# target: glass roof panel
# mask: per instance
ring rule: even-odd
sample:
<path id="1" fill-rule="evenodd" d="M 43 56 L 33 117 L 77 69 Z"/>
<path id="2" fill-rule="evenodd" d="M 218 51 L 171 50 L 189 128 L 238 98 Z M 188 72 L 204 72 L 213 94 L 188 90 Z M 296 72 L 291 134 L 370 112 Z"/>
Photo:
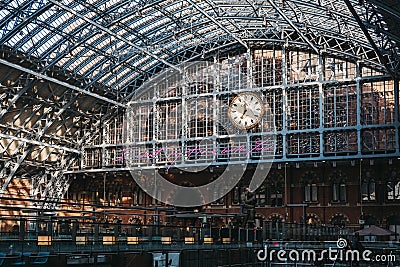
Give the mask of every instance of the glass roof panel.
<path id="1" fill-rule="evenodd" d="M 50 9 L 45 12 L 44 12 L 35 19 L 39 21 L 48 22 L 48 23 L 51 21 L 47 21 L 47 19 L 53 16 L 58 13 L 57 11 L 53 9 Z M 53 26 L 57 26 L 58 25 L 54 25 L 52 21 Z"/>
<path id="2" fill-rule="evenodd" d="M 91 60 L 81 69 L 80 69 L 78 73 L 81 74 L 83 74 L 88 70 L 99 62 L 105 58 L 102 56 L 96 56 L 95 58 L 91 57 Z"/>
<path id="3" fill-rule="evenodd" d="M 73 51 L 70 52 L 72 53 L 74 57 L 73 58 L 75 61 L 67 68 L 71 71 L 74 71 L 76 66 L 78 66 L 84 59 L 84 57 L 79 53 L 85 48 L 81 46 L 77 46 Z"/>
<path id="4" fill-rule="evenodd" d="M 143 28 L 139 30 L 139 33 L 143 34 L 147 32 L 152 30 L 153 29 L 157 28 L 161 25 L 166 24 L 169 22 L 171 22 L 171 19 L 167 18 L 163 18 L 165 19 L 162 19 L 150 24 Z"/>
<path id="5" fill-rule="evenodd" d="M 57 17 L 50 22 L 50 26 L 51 24 L 53 27 L 62 29 L 64 28 L 63 24 L 65 24 L 68 20 L 72 18 L 74 16 L 70 13 L 66 12 L 65 13 L 57 14 Z M 60 12 L 56 12 L 54 13 L 58 13 Z"/>
<path id="6" fill-rule="evenodd" d="M 23 38 L 26 36 L 26 32 L 23 30 L 22 30 L 17 34 L 15 35 L 7 42 L 6 43 L 7 46 L 14 47 L 14 45 L 18 42 Z"/>
<path id="7" fill-rule="evenodd" d="M 7 17 L 7 15 L 11 14 L 10 13 L 7 9 L 4 9 L 0 10 L 0 21 Z"/>
<path id="8" fill-rule="evenodd" d="M 96 47 L 99 49 L 104 51 L 105 52 L 111 52 L 112 48 L 112 47 L 107 47 L 111 45 L 112 43 L 114 48 L 115 44 L 114 43 L 115 38 L 111 37 L 107 38 L 107 36 L 96 36 L 92 38 L 93 40 L 92 44 L 93 43 L 98 42 L 102 39 L 105 39 L 99 43 L 96 44 Z M 121 37 L 123 35 L 119 33 L 118 33 Z"/>
<path id="9" fill-rule="evenodd" d="M 76 30 L 76 28 L 84 26 L 85 22 L 83 19 L 78 18 L 74 18 L 74 20 L 70 20 L 72 21 L 68 24 L 68 26 L 64 28 L 64 30 L 66 33 L 70 33 L 75 30 Z"/>
<path id="10" fill-rule="evenodd" d="M 52 43 L 61 38 L 61 36 L 57 35 L 52 36 L 52 38 L 41 46 L 38 46 L 37 43 L 39 43 L 46 35 L 50 33 L 50 31 L 42 28 L 40 31 L 33 36 L 31 36 L 31 42 L 26 42 L 23 47 L 27 48 L 25 49 L 27 50 L 33 47 L 37 51 L 35 52 L 39 55 L 47 51 L 47 50 L 51 45 Z"/>
<path id="11" fill-rule="evenodd" d="M 143 71 L 155 66 L 163 67 L 165 61 L 188 60 L 202 52 L 202 46 L 216 49 L 219 41 L 237 43 L 233 37 L 246 36 L 245 43 L 249 39 L 280 39 L 284 36 L 294 43 L 306 43 L 295 31 L 303 31 L 316 46 L 329 45 L 344 56 L 356 53 L 360 56 L 369 57 L 379 63 L 376 55 L 364 34 L 350 12 L 344 1 L 324 0 L 297 0 L 275 1 L 276 5 L 284 12 L 287 18 L 283 18 L 267 1 L 252 2 L 244 1 L 234 4 L 227 0 L 217 0 L 195 1 L 193 5 L 189 3 L 172 0 L 161 1 L 155 0 L 144 2 L 137 0 L 132 1 L 114 0 L 64 0 L 58 3 L 67 6 L 49 5 L 48 1 L 11 1 L 6 10 L 0 10 L 0 25 L 4 25 L 0 31 L 0 39 L 29 18 L 29 23 L 5 40 L 3 44 L 46 60 L 50 64 L 65 68 L 72 72 L 92 77 L 98 73 L 100 81 L 106 81 L 110 86 L 113 76 L 128 82 L 128 77 L 139 77 L 141 72 L 133 70 L 134 66 Z M 20 8 L 25 4 L 26 8 L 15 17 L 10 10 Z M 129 45 L 130 41 L 153 55 L 153 57 Z M 99 28 L 96 22 L 114 32 L 110 34 Z M 358 13 L 362 12 L 362 8 L 357 6 L 358 1 L 351 0 Z M 37 17 L 31 17 L 40 8 L 47 9 Z M 70 8 L 90 21 L 80 18 L 68 10 Z M 297 30 L 287 22 L 288 17 L 297 26 Z M 378 34 L 371 31 L 372 38 L 378 41 Z M 208 16 L 215 18 L 219 23 L 215 23 Z M 117 39 L 118 35 L 129 41 Z M 110 64 L 117 64 L 109 66 L 113 73 L 106 68 Z M 264 25 L 263 16 L 268 23 Z M 123 74 L 132 73 L 122 78 Z M 208 14 L 200 12 L 197 7 Z M 103 75 L 100 70 L 107 72 Z"/>

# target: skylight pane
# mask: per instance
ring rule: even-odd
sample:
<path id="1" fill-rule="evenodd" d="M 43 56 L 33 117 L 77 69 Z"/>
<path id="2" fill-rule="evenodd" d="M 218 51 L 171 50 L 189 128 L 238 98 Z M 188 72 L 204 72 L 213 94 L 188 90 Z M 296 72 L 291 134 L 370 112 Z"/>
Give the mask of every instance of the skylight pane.
<path id="1" fill-rule="evenodd" d="M 97 57 L 89 61 L 79 72 L 79 74 L 83 74 L 84 73 L 89 69 L 91 68 L 99 62 L 105 58 L 102 56 L 97 56 Z"/>
<path id="2" fill-rule="evenodd" d="M 5 10 L 0 10 L 0 20 L 2 20 L 9 14 L 11 13 L 9 11 L 4 9 Z"/>
<path id="3" fill-rule="evenodd" d="M 64 30 L 66 33 L 69 33 L 73 31 L 78 27 L 82 26 L 85 22 L 83 19 L 78 18 L 78 19 L 69 24 Z"/>
<path id="4" fill-rule="evenodd" d="M 47 52 L 52 46 L 63 38 L 63 37 L 59 35 L 55 35 L 51 37 L 51 39 L 46 42 L 39 48 L 37 49 L 41 52 L 38 54 L 42 55 L 42 54 Z"/>

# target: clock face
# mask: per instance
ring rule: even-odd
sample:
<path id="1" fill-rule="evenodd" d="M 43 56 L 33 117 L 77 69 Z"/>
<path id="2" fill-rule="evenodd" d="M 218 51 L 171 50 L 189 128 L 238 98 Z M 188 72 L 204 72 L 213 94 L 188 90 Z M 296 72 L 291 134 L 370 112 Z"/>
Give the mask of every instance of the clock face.
<path id="1" fill-rule="evenodd" d="M 244 129 L 250 129 L 256 126 L 261 120 L 264 111 L 262 99 L 256 94 L 252 92 L 245 92 L 241 93 L 234 98 L 231 103 L 228 110 L 228 114 L 231 121 L 237 128 Z"/>

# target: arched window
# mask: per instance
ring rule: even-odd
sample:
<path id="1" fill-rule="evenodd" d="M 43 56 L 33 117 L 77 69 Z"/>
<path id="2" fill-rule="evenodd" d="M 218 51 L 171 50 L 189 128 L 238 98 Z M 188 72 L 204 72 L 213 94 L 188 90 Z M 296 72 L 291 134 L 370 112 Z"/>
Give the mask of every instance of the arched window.
<path id="1" fill-rule="evenodd" d="M 342 181 L 339 183 L 333 183 L 333 192 L 332 201 L 337 202 L 346 202 L 347 199 L 346 194 L 346 184 Z"/>
<path id="2" fill-rule="evenodd" d="M 241 183 L 236 186 L 235 186 L 233 190 L 231 190 L 231 201 L 232 205 L 237 205 L 245 203 L 242 201 L 244 201 L 243 199 L 245 195 L 246 188 L 249 186 Z"/>
<path id="3" fill-rule="evenodd" d="M 308 171 L 303 175 L 302 180 L 302 182 L 304 190 L 303 192 L 304 196 L 304 202 L 318 202 L 318 181 L 317 177 L 314 172 L 310 171 Z"/>
<path id="4" fill-rule="evenodd" d="M 375 201 L 376 199 L 376 184 L 374 178 L 372 177 L 370 172 L 366 172 L 362 181 L 361 188 L 361 197 L 363 201 Z"/>
<path id="5" fill-rule="evenodd" d="M 387 179 L 386 186 L 387 184 L 386 191 L 386 199 L 390 201 L 400 200 L 400 178 L 396 171 L 392 171 Z"/>
<path id="6" fill-rule="evenodd" d="M 268 177 L 267 184 L 267 199 L 268 203 L 271 207 L 275 207 L 282 206 L 284 203 L 283 199 L 284 197 L 284 181 L 283 177 L 279 174 L 275 173 L 273 173 Z"/>
<path id="7" fill-rule="evenodd" d="M 346 202 L 347 200 L 347 195 L 346 178 L 343 174 L 343 173 L 339 171 L 340 172 L 334 172 L 331 178 L 332 188 L 332 202 Z"/>
<path id="8" fill-rule="evenodd" d="M 266 191 L 267 185 L 264 183 L 257 189 L 256 194 L 256 205 L 259 207 L 264 207 L 266 204 Z"/>
<path id="9" fill-rule="evenodd" d="M 318 187 L 316 183 L 309 183 L 304 185 L 304 202 L 318 202 Z"/>

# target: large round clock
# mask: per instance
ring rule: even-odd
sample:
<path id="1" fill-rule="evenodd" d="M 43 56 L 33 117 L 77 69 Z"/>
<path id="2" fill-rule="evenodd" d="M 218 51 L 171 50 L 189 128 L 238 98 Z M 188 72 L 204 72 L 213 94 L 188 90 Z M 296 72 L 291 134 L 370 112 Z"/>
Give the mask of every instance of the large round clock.
<path id="1" fill-rule="evenodd" d="M 228 115 L 231 121 L 237 128 L 244 129 L 250 129 L 258 125 L 261 120 L 264 111 L 262 99 L 256 93 L 250 92 L 243 92 L 234 97 L 228 109 Z"/>

